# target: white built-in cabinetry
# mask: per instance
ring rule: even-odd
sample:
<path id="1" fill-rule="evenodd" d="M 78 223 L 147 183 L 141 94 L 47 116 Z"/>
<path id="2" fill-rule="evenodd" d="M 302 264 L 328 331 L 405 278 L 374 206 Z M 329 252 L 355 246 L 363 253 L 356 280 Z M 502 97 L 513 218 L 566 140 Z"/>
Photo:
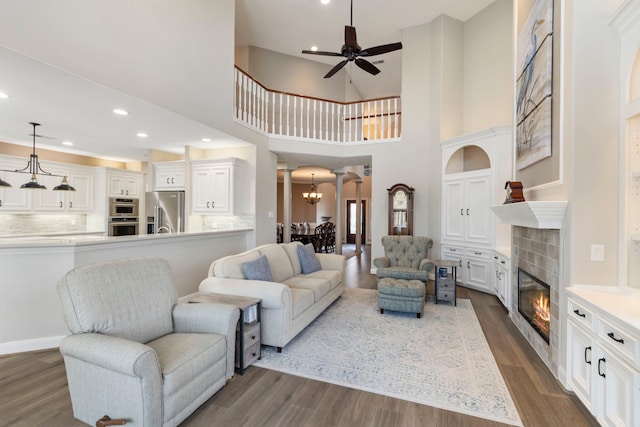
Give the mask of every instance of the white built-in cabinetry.
<path id="1" fill-rule="evenodd" d="M 506 308 L 510 309 L 511 301 L 510 270 L 510 258 L 506 255 L 498 251 L 493 251 L 493 267 L 491 276 L 492 286 L 492 290 Z"/>
<path id="2" fill-rule="evenodd" d="M 139 198 L 142 192 L 143 185 L 143 174 L 138 172 L 113 169 L 107 169 L 107 193 L 109 197 L 116 197 Z"/>
<path id="3" fill-rule="evenodd" d="M 220 159 L 191 160 L 192 176 L 192 212 L 198 214 L 240 215 L 244 213 L 245 205 L 244 201 L 245 195 L 242 160 L 235 158 Z"/>
<path id="4" fill-rule="evenodd" d="M 585 405 L 603 426 L 640 426 L 640 329 L 640 298 L 611 289 L 603 291 L 593 291 L 592 287 L 568 288 L 567 317 L 567 383 Z"/>
<path id="5" fill-rule="evenodd" d="M 29 212 L 32 208 L 32 192 L 20 189 L 20 186 L 29 180 L 30 176 L 26 174 L 13 173 L 9 172 L 0 172 L 0 178 L 11 185 L 13 187 L 0 187 L 0 213 L 5 212 Z M 8 169 L 12 170 L 24 168 L 26 160 L 1 156 L 0 163 L 3 169 Z"/>
<path id="6" fill-rule="evenodd" d="M 154 184 L 155 191 L 177 191 L 185 189 L 185 162 L 181 160 L 179 161 L 159 162 L 153 163 L 154 171 Z"/>
<path id="7" fill-rule="evenodd" d="M 458 284 L 494 294 L 494 284 L 491 277 L 494 273 L 493 252 L 495 247 L 509 247 L 510 231 L 508 226 L 498 224 L 496 218 L 492 213 L 490 207 L 503 201 L 498 199 L 504 196 L 503 184 L 511 177 L 512 149 L 512 127 L 495 128 L 441 142 L 443 176 L 442 189 L 441 258 L 458 262 Z M 509 281 L 509 273 L 504 280 Z"/>

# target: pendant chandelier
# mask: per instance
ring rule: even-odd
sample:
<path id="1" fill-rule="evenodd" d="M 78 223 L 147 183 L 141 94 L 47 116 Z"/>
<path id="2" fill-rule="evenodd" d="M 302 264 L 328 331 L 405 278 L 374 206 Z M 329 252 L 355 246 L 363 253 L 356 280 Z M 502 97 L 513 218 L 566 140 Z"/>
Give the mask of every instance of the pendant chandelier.
<path id="1" fill-rule="evenodd" d="M 28 123 L 33 126 L 33 146 L 32 153 L 25 168 L 12 170 L 0 169 L 0 171 L 31 174 L 31 179 L 19 188 L 32 189 L 45 189 L 47 187 L 37 182 L 37 175 L 44 175 L 48 176 L 61 177 L 62 179 L 60 184 L 53 188 L 54 191 L 77 191 L 69 183 L 66 176 L 53 174 L 45 171 L 41 168 L 35 149 L 36 127 L 41 125 L 38 123 L 32 122 Z M 9 183 L 1 179 L 0 180 L 0 187 L 12 187 Z"/>
<path id="2" fill-rule="evenodd" d="M 314 175 L 312 172 L 312 181 L 309 192 L 303 192 L 303 197 L 306 202 L 312 205 L 316 204 L 320 201 L 322 197 L 322 193 L 317 192 L 317 189 L 314 183 Z"/>

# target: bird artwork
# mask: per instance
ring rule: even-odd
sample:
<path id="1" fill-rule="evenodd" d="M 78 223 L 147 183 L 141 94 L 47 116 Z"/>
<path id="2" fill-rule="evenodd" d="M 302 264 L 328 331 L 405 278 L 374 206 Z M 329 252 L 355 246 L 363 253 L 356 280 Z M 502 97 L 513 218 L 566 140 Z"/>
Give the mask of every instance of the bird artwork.
<path id="1" fill-rule="evenodd" d="M 552 0 L 538 0 L 534 6 L 527 22 L 520 34 L 518 46 L 520 74 L 517 79 L 516 100 L 516 154 L 518 170 L 522 169 L 542 159 L 551 155 L 551 104 L 552 88 L 551 84 L 552 66 Z"/>

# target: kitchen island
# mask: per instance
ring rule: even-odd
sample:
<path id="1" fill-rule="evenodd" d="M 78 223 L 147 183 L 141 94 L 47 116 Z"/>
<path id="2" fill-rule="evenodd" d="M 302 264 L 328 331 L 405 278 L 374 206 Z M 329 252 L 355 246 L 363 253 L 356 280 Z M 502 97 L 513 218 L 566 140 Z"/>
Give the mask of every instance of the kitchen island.
<path id="1" fill-rule="evenodd" d="M 202 232 L 111 237 L 86 234 L 63 236 L 33 236 L 0 238 L 0 270 L 2 277 L 0 284 L 0 355 L 56 347 L 68 332 L 61 313 L 56 287 L 58 281 L 70 270 L 79 266 L 115 259 L 143 256 L 158 256 L 166 259 L 170 262 L 179 298 L 187 299 L 197 292 L 200 281 L 206 277 L 209 266 L 212 261 L 223 256 L 242 252 L 254 246 L 254 234 L 252 228 Z"/>

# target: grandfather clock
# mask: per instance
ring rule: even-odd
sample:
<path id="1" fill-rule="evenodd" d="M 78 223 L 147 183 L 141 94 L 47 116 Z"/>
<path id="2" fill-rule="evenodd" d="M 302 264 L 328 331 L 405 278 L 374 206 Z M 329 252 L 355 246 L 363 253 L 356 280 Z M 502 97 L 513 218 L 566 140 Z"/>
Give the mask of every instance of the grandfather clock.
<path id="1" fill-rule="evenodd" d="M 389 197 L 388 206 L 388 235 L 413 235 L 413 201 L 414 189 L 404 184 L 394 184 L 391 188 L 387 189 Z"/>

